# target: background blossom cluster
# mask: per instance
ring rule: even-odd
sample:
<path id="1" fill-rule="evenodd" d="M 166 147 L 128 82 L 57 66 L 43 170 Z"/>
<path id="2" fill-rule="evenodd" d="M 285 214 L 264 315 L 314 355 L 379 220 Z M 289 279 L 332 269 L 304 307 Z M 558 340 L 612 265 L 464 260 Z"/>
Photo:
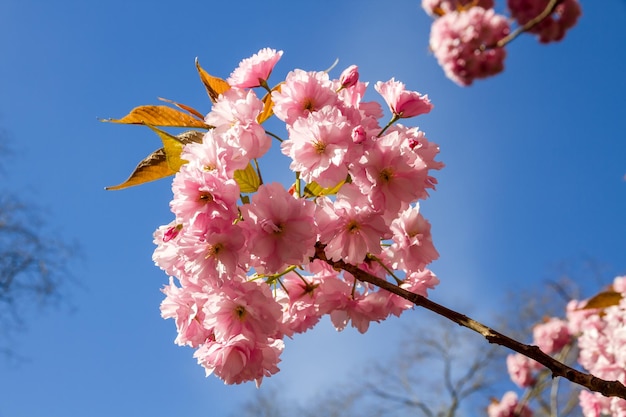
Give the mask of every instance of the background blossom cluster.
<path id="1" fill-rule="evenodd" d="M 346 262 L 377 276 L 390 279 L 407 290 L 426 296 L 439 280 L 426 266 L 439 256 L 431 240 L 430 225 L 420 212 L 418 200 L 426 198 L 437 182 L 430 172 L 444 166 L 435 159 L 440 149 L 419 130 L 396 122 L 429 112 L 433 107 L 427 96 L 406 89 L 404 84 L 393 79 L 374 85 L 391 112 L 391 121 L 382 127 L 383 107 L 377 102 L 363 101 L 367 84 L 360 81 L 357 66 L 349 66 L 338 79 L 331 79 L 327 73 L 294 69 L 276 89 L 269 88 L 267 81 L 283 52 L 267 48 L 242 61 L 227 80 L 230 88 L 219 96 L 204 121 L 211 126 L 201 142 L 187 144 L 181 156 L 186 161 L 172 182 L 173 198 L 170 205 L 175 220 L 155 231 L 154 262 L 171 277 L 161 307 L 162 317 L 174 319 L 178 333 L 175 343 L 193 347 L 199 364 L 229 384 L 261 380 L 277 372 L 284 339 L 312 328 L 326 314 L 339 331 L 349 324 L 364 333 L 371 322 L 377 322 L 410 308 L 412 304 L 398 296 L 357 281 L 353 275 L 333 269 L 325 260 Z M 292 183 L 261 183 L 263 159 L 273 142 L 290 161 Z M 259 121 L 271 99 L 273 113 L 286 127 L 287 139 L 266 131 Z M 242 192 L 241 172 L 260 181 L 252 191 Z M 266 96 L 262 100 L 254 90 L 258 88 Z"/>
<path id="2" fill-rule="evenodd" d="M 574 348 L 578 349 L 578 364 L 594 376 L 610 381 L 626 382 L 626 277 L 616 277 L 610 289 L 589 300 L 571 300 L 566 307 L 566 319 L 548 318 L 533 328 L 533 343 L 545 353 L 551 355 L 562 361 L 568 357 L 567 353 Z M 583 389 L 579 396 L 579 404 L 585 417 L 617 416 L 626 416 L 626 400 L 616 397 L 609 398 Z M 520 388 L 533 390 L 538 381 L 538 373 L 546 368 L 524 355 L 517 353 L 508 355 L 506 363 L 510 378 Z M 519 401 L 517 395 L 511 390 L 505 394 L 500 402 L 495 402 L 487 409 L 490 417 L 499 417 L 519 415 L 531 416 L 532 412 L 527 403 Z"/>
<path id="3" fill-rule="evenodd" d="M 494 0 L 422 0 L 423 9 L 435 19 L 431 27 L 430 47 L 447 77 L 462 86 L 471 85 L 475 79 L 480 79 L 495 75 L 503 71 L 506 54 L 505 45 L 498 43 L 512 33 L 508 17 L 494 12 Z M 577 0 L 560 1 L 549 15 L 526 31 L 536 34 L 540 42 L 547 43 L 563 39 L 567 30 L 575 25 L 582 11 Z M 549 0 L 508 0 L 507 4 L 511 17 L 520 27 L 540 16 L 549 4 Z"/>

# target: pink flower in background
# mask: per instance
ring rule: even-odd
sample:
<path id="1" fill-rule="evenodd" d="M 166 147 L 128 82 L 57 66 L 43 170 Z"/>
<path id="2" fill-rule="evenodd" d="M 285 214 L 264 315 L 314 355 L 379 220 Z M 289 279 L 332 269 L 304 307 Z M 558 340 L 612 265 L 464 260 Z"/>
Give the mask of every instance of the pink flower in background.
<path id="1" fill-rule="evenodd" d="M 471 85 L 475 79 L 484 78 L 501 72 L 504 68 L 504 61 L 506 54 L 504 47 L 495 47 L 497 42 L 508 35 L 510 29 L 506 17 L 496 14 L 493 9 L 484 9 L 480 7 L 473 7 L 465 11 L 448 13 L 433 22 L 430 37 L 430 47 L 448 77 L 460 85 L 465 86 Z"/>
<path id="2" fill-rule="evenodd" d="M 488 417 L 530 417 L 534 414 L 525 404 L 520 406 L 517 394 L 511 391 L 507 391 L 499 402 L 494 400 L 487 408 L 487 413 Z"/>
<path id="3" fill-rule="evenodd" d="M 404 83 L 397 81 L 393 78 L 386 82 L 377 82 L 374 89 L 383 97 L 393 114 L 401 118 L 408 118 L 413 117 L 430 112 L 433 107 L 427 95 L 422 95 L 418 92 L 406 90 Z"/>
<path id="4" fill-rule="evenodd" d="M 547 43 L 555 41 L 559 41 L 563 39 L 567 30 L 574 26 L 582 13 L 580 5 L 577 0 L 563 0 L 558 3 L 553 12 L 529 30 L 530 33 L 537 34 L 541 43 Z M 522 26 L 542 13 L 548 5 L 549 0 L 508 0 L 507 3 L 513 18 Z"/>
<path id="5" fill-rule="evenodd" d="M 532 373 L 534 370 L 538 369 L 541 365 L 529 358 L 518 353 L 513 354 L 509 354 L 506 359 L 507 370 L 511 379 L 518 387 L 523 388 L 529 387 L 535 383 L 535 378 Z"/>
<path id="6" fill-rule="evenodd" d="M 430 15 L 434 17 L 438 17 L 446 13 L 461 10 L 465 8 L 477 6 L 486 9 L 494 8 L 494 0 L 422 0 L 422 8 Z"/>
<path id="7" fill-rule="evenodd" d="M 533 329 L 533 343 L 539 347 L 544 353 L 550 354 L 558 352 L 571 340 L 567 322 L 564 320 L 556 318 L 551 318 L 547 321 L 537 325 Z"/>
<path id="8" fill-rule="evenodd" d="M 268 48 L 263 48 L 256 54 L 249 58 L 242 60 L 238 67 L 233 71 L 227 81 L 231 87 L 246 88 L 253 88 L 265 84 L 278 60 L 282 57 L 283 51 L 278 51 Z"/>

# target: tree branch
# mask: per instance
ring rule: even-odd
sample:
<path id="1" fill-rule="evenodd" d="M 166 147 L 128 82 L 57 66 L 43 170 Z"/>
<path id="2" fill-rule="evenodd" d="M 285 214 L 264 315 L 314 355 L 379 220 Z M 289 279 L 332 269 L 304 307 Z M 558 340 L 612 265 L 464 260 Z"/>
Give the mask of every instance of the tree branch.
<path id="1" fill-rule="evenodd" d="M 324 250 L 325 245 L 317 242 L 314 258 L 320 259 L 336 269 L 345 271 L 351 274 L 358 280 L 370 283 L 408 300 L 417 306 L 423 307 L 460 325 L 481 334 L 490 343 L 497 344 L 508 348 L 540 363 L 552 372 L 553 377 L 563 377 L 594 392 L 598 392 L 608 397 L 618 397 L 626 399 L 626 387 L 618 381 L 607 381 L 574 369 L 556 360 L 543 352 L 536 346 L 526 345 L 498 332 L 471 318 L 432 301 L 425 297 L 408 291 L 400 287 L 341 260 L 337 261 L 327 259 Z"/>

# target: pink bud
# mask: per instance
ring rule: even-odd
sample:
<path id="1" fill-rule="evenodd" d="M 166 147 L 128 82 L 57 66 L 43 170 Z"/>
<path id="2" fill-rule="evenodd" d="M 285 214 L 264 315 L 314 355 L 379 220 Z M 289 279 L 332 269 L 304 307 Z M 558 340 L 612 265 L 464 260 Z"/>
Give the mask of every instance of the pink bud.
<path id="1" fill-rule="evenodd" d="M 366 139 L 366 135 L 364 127 L 359 125 L 352 130 L 351 136 L 354 143 L 357 144 L 363 143 Z"/>
<path id="2" fill-rule="evenodd" d="M 340 77 L 341 88 L 348 88 L 354 86 L 358 82 L 359 78 L 358 67 L 355 65 L 351 65 L 343 71 Z"/>
<path id="3" fill-rule="evenodd" d="M 176 225 L 171 227 L 164 233 L 163 238 L 163 242 L 167 242 L 176 237 L 182 229 L 183 225 L 182 224 L 178 224 Z"/>

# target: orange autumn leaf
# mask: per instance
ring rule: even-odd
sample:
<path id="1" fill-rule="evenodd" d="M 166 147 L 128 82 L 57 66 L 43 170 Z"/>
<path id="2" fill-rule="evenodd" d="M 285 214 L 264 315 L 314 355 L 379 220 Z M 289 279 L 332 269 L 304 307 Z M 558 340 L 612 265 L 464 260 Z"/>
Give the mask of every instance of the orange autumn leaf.
<path id="1" fill-rule="evenodd" d="M 171 100 L 160 97 L 158 97 L 158 99 L 167 103 L 169 103 L 181 109 L 186 111 L 200 120 L 204 120 L 204 116 L 198 111 L 191 107 L 183 104 L 182 103 L 178 103 Z"/>
<path id="2" fill-rule="evenodd" d="M 605 291 L 598 294 L 589 299 L 585 305 L 582 309 L 594 309 L 598 308 L 603 309 L 612 306 L 618 305 L 622 297 L 621 293 L 611 290 Z"/>
<path id="3" fill-rule="evenodd" d="M 220 78 L 212 76 L 200 66 L 198 59 L 196 57 L 195 64 L 197 69 L 201 80 L 203 83 L 212 102 L 215 103 L 220 94 L 222 94 L 227 91 L 231 88 L 229 84 L 224 80 Z"/>
<path id="4" fill-rule="evenodd" d="M 210 127 L 204 121 L 190 115 L 168 106 L 160 105 L 149 105 L 133 108 L 129 114 L 120 119 L 108 119 L 102 121 L 125 124 L 136 124 L 171 127 L 180 127 L 203 128 L 207 129 Z"/>

